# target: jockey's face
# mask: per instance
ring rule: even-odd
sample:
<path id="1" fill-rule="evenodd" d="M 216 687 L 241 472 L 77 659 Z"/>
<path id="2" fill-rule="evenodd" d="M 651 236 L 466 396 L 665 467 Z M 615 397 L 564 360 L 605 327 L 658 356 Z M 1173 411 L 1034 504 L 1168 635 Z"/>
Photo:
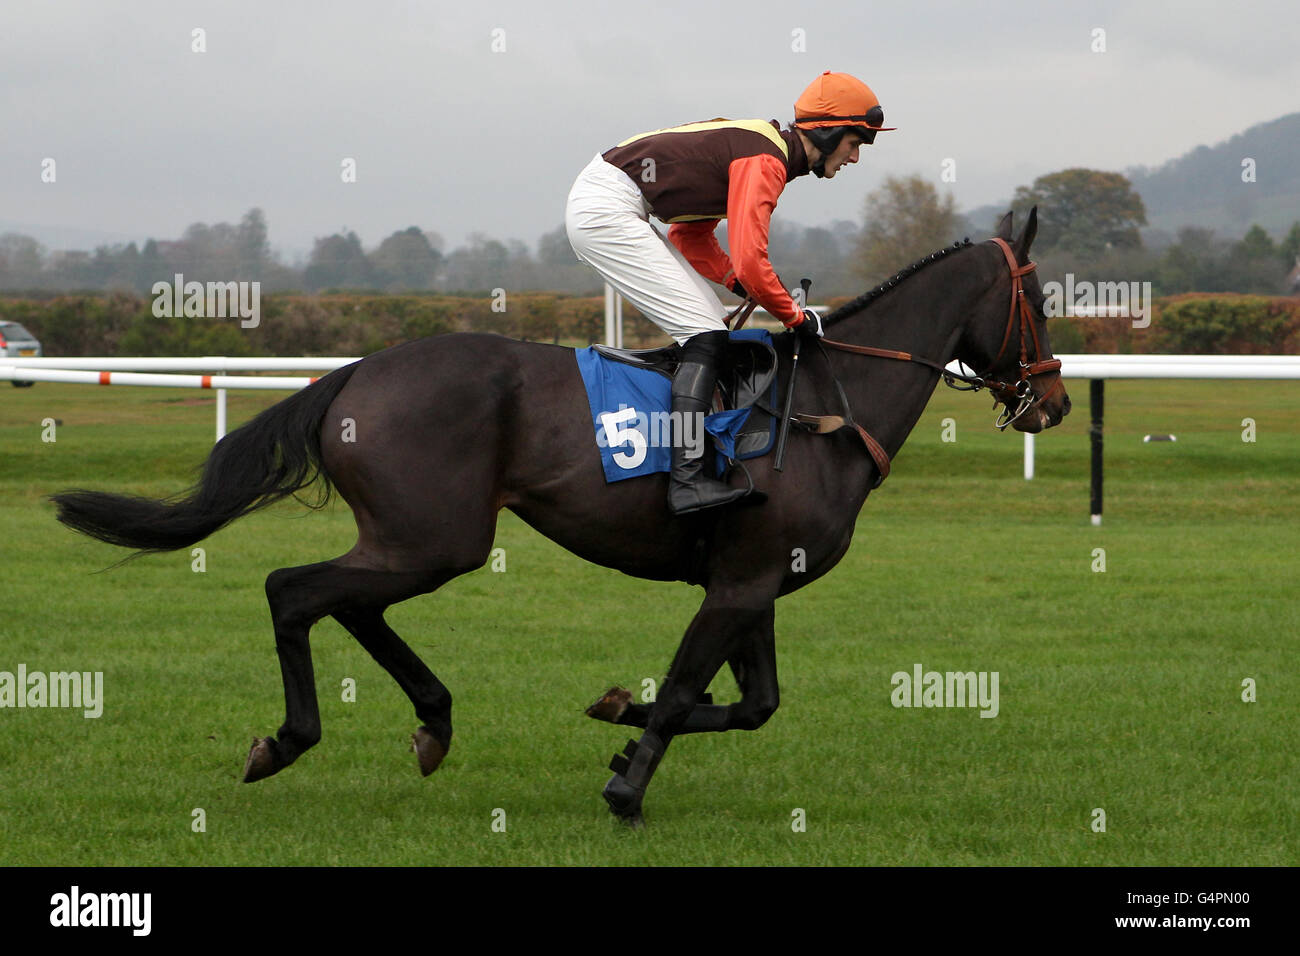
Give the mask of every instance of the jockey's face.
<path id="1" fill-rule="evenodd" d="M 858 134 L 846 131 L 835 150 L 825 158 L 823 179 L 832 179 L 840 168 L 847 164 L 857 163 L 859 159 L 859 150 L 862 140 Z"/>

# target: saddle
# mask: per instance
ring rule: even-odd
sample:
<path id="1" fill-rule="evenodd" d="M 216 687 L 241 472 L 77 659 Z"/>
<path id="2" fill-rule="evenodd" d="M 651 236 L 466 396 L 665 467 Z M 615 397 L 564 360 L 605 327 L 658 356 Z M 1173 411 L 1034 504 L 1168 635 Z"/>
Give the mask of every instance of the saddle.
<path id="1" fill-rule="evenodd" d="M 714 411 L 752 410 L 736 437 L 733 458 L 740 460 L 761 456 L 770 450 L 775 439 L 776 425 L 780 414 L 777 408 L 777 356 L 769 334 L 761 330 L 747 330 L 732 333 L 725 359 L 718 370 L 718 384 L 714 394 Z M 606 359 L 658 373 L 671 380 L 675 374 L 683 351 L 681 345 L 674 345 L 644 350 L 618 349 L 603 345 L 593 345 L 594 350 Z"/>
<path id="2" fill-rule="evenodd" d="M 715 472 L 719 477 L 733 463 L 766 455 L 774 448 L 782 415 L 778 394 L 778 358 L 770 333 L 756 328 L 731 332 L 728 351 L 718 371 L 718 384 L 714 396 L 714 405 L 723 415 L 710 416 L 717 418 L 733 413 L 745 419 L 739 428 L 729 423 L 726 438 L 713 431 L 716 453 Z M 842 387 L 832 374 L 829 380 L 838 396 L 839 414 L 805 414 L 792 411 L 791 426 L 815 434 L 826 435 L 846 429 L 858 437 L 876 465 L 876 475 L 871 487 L 878 487 L 890 471 L 890 458 L 881 445 L 854 419 Z M 651 350 L 625 350 L 597 344 L 578 352 L 580 366 L 584 366 L 582 355 L 589 351 L 600 358 L 672 380 L 684 351 L 676 344 Z M 666 456 L 661 467 L 624 472 L 646 458 L 643 453 L 635 464 L 606 464 L 606 478 L 610 481 L 668 469 Z M 596 426 L 600 427 L 599 410 L 589 391 Z"/>

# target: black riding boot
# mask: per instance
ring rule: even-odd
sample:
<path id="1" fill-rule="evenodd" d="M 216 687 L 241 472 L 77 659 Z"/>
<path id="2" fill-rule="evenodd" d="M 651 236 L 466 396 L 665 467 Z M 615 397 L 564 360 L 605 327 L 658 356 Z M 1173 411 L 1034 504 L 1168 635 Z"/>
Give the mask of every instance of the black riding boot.
<path id="1" fill-rule="evenodd" d="M 703 418 L 709 411 L 719 365 L 727 347 L 728 333 L 724 331 L 696 334 L 685 343 L 681 361 L 672 383 L 672 418 L 674 425 L 669 505 L 674 515 L 731 503 L 749 494 L 752 488 L 733 488 L 708 476 L 705 471 L 705 451 L 707 444 L 703 427 Z M 693 439 L 693 447 L 688 448 L 683 431 Z"/>

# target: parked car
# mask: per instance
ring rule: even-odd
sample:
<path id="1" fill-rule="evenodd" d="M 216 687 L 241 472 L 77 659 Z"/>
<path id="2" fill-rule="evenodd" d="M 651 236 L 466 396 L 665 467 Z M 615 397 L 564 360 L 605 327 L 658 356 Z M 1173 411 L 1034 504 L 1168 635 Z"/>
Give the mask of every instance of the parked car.
<path id="1" fill-rule="evenodd" d="M 0 362 L 5 357 L 39 357 L 43 354 L 40 342 L 20 324 L 15 322 L 0 321 Z M 35 383 L 30 381 L 12 381 L 14 387 L 31 387 Z"/>

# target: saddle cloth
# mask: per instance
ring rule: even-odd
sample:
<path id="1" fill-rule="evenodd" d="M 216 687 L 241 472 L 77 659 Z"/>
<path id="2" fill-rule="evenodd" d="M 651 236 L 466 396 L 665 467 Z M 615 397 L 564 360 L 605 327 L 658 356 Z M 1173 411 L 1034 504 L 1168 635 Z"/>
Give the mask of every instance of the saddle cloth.
<path id="1" fill-rule="evenodd" d="M 595 438 L 607 483 L 670 470 L 674 423 L 671 417 L 671 379 L 681 355 L 680 345 L 651 350 L 628 351 L 596 346 L 575 351 L 588 398 Z M 776 354 L 769 331 L 758 329 L 731 332 L 727 361 L 718 381 L 725 408 L 704 418 L 704 435 L 696 435 L 690 422 L 680 431 L 687 446 L 713 441 L 715 474 L 720 476 L 731 461 L 760 457 L 772 449 L 776 436 Z"/>

